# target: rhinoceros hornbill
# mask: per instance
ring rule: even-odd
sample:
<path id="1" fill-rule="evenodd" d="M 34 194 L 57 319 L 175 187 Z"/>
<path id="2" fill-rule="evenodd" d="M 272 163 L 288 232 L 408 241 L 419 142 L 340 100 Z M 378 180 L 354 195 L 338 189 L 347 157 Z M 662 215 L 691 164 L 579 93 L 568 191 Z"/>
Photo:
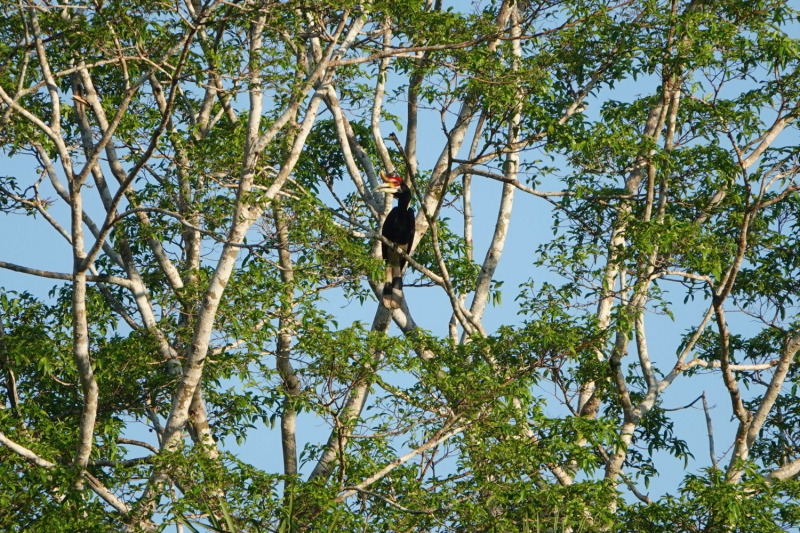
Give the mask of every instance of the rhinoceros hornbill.
<path id="1" fill-rule="evenodd" d="M 390 211 L 383 224 L 381 232 L 384 237 L 393 243 L 400 250 L 408 254 L 411 249 L 415 232 L 415 218 L 414 211 L 410 208 L 411 196 L 411 190 L 401 177 L 393 173 L 387 174 L 382 169 L 380 174 L 384 183 L 372 191 L 391 194 L 398 200 L 398 204 Z M 382 242 L 382 256 L 386 264 L 386 279 L 383 290 L 383 304 L 387 307 L 394 309 L 399 308 L 403 298 L 403 291 L 402 272 L 407 260 L 386 244 Z"/>

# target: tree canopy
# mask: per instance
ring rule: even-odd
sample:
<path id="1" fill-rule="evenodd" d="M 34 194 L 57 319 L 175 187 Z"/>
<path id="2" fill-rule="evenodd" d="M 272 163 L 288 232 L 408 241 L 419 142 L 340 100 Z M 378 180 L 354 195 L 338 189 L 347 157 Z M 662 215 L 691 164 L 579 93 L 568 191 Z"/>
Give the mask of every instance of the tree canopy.
<path id="1" fill-rule="evenodd" d="M 796 359 L 800 344 L 800 209 L 797 119 L 800 109 L 798 13 L 784 0 L 619 0 L 479 0 L 449 5 L 441 0 L 68 0 L 25 0 L 0 4 L 0 220 L 3 235 L 26 231 L 27 251 L 0 246 L 0 528 L 9 531 L 520 531 L 777 532 L 800 526 L 800 405 Z M 393 197 L 375 192 L 382 170 L 398 172 L 411 187 L 416 224 L 401 306 L 395 310 L 383 304 L 382 226 Z M 29 287 L 30 275 L 51 281 L 49 294 Z"/>

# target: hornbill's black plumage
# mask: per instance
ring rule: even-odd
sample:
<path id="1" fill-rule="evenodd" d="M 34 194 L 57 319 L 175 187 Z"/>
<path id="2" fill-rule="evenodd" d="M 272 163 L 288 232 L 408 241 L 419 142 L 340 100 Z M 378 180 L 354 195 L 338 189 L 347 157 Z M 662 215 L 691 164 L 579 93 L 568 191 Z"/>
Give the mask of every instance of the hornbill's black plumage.
<path id="1" fill-rule="evenodd" d="M 398 199 L 398 204 L 390 211 L 383 224 L 381 233 L 387 239 L 395 244 L 397 248 L 408 254 L 411 249 L 415 232 L 415 218 L 414 211 L 410 208 L 411 196 L 411 190 L 398 174 L 387 174 L 381 171 L 381 177 L 384 183 L 374 189 L 374 192 L 383 192 L 387 194 L 391 194 Z M 382 256 L 386 264 L 386 279 L 383 290 L 383 304 L 391 309 L 399 308 L 403 297 L 402 272 L 407 260 L 397 252 L 382 242 Z"/>

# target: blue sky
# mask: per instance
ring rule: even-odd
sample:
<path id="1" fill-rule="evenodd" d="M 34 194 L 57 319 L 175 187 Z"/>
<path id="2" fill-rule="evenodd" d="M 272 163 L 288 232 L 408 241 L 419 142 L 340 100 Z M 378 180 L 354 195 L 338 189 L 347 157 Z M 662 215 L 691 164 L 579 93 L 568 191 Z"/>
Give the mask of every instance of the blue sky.
<path id="1" fill-rule="evenodd" d="M 545 281 L 558 283 L 558 275 L 533 267 L 537 246 L 552 238 L 552 210 L 548 202 L 516 190 L 513 213 L 503 256 L 494 278 L 504 281 L 502 306 L 487 308 L 483 322 L 488 332 L 502 325 L 520 323 L 519 307 L 515 299 L 519 285 L 533 278 L 538 287 Z M 0 260 L 30 267 L 70 273 L 72 263 L 70 246 L 42 220 L 15 214 L 0 214 Z M 724 454 L 732 441 L 736 427 L 732 422 L 730 402 L 719 373 L 713 372 L 705 375 L 679 379 L 663 394 L 663 406 L 669 408 L 684 406 L 705 391 L 709 397 L 718 455 Z M 710 465 L 704 413 L 697 403 L 694 408 L 674 413 L 676 433 L 687 440 L 695 457 L 684 472 L 683 462 L 656 455 L 661 477 L 653 480 L 649 490 L 652 496 L 675 491 L 684 474 Z M 698 323 L 708 303 L 701 300 L 683 305 L 683 295 L 675 293 L 673 312 L 676 319 L 650 313 L 646 318 L 651 355 L 655 365 L 666 371 L 674 363 L 680 338 L 687 328 Z M 475 261 L 482 261 L 491 238 L 500 197 L 501 183 L 475 176 L 473 180 L 473 204 L 475 219 Z M 446 335 L 450 309 L 446 295 L 438 288 L 408 288 L 405 293 L 415 321 L 422 327 L 440 335 Z M 280 430 L 259 427 L 242 446 L 237 446 L 232 440 L 226 444 L 243 459 L 267 471 L 280 471 Z M 422 118 L 418 158 L 422 170 L 432 167 L 444 142 L 438 116 L 431 114 Z M 376 303 L 372 301 L 363 307 L 354 302 L 348 303 L 335 291 L 330 291 L 325 308 L 337 317 L 343 327 L 354 321 L 371 322 Z M 27 291 L 44 298 L 55 282 L 0 269 L 0 286 L 6 290 Z M 39 177 L 34 159 L 0 154 L 0 174 L 17 176 L 22 184 L 31 184 Z M 324 422 L 308 414 L 301 414 L 298 420 L 300 443 L 325 441 L 330 430 Z M 612 93 L 615 100 L 630 100 L 655 91 L 655 80 L 640 79 L 619 84 Z M 757 331 L 752 319 L 741 314 L 728 313 L 733 331 L 745 333 Z M 67 227 L 69 211 L 58 201 L 50 212 Z M 132 428 L 130 436 L 155 443 L 154 435 L 142 428 Z M 42 186 L 42 196 L 56 198 L 46 179 Z M 590 102 L 587 113 L 595 114 L 600 102 Z M 94 199 L 88 210 L 99 214 L 99 203 Z M 564 412 L 553 401 L 552 415 L 559 416 Z M 386 123 L 382 132 L 385 136 L 394 130 L 392 125 Z M 460 223 L 457 213 L 449 212 L 457 227 Z M 395 111 L 402 116 L 404 107 L 398 105 Z M 545 397 L 553 392 L 545 388 L 541 392 Z"/>

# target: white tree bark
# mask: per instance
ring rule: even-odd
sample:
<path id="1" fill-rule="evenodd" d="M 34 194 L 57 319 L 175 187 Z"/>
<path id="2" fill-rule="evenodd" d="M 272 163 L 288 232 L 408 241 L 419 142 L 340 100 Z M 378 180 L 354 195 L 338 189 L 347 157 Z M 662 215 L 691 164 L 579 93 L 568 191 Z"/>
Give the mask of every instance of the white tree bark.
<path id="1" fill-rule="evenodd" d="M 291 332 L 293 324 L 294 278 L 293 266 L 291 256 L 287 217 L 280 203 L 276 201 L 273 205 L 275 226 L 278 237 L 279 249 L 280 274 L 284 287 L 284 295 L 279 322 L 279 326 L 276 356 L 276 364 L 283 383 L 284 393 L 283 406 L 281 416 L 281 438 L 283 453 L 284 474 L 290 479 L 297 475 L 296 409 L 294 404 L 301 391 L 301 383 L 291 363 L 290 359 L 292 336 Z M 291 481 L 287 480 L 286 484 L 287 488 Z"/>

